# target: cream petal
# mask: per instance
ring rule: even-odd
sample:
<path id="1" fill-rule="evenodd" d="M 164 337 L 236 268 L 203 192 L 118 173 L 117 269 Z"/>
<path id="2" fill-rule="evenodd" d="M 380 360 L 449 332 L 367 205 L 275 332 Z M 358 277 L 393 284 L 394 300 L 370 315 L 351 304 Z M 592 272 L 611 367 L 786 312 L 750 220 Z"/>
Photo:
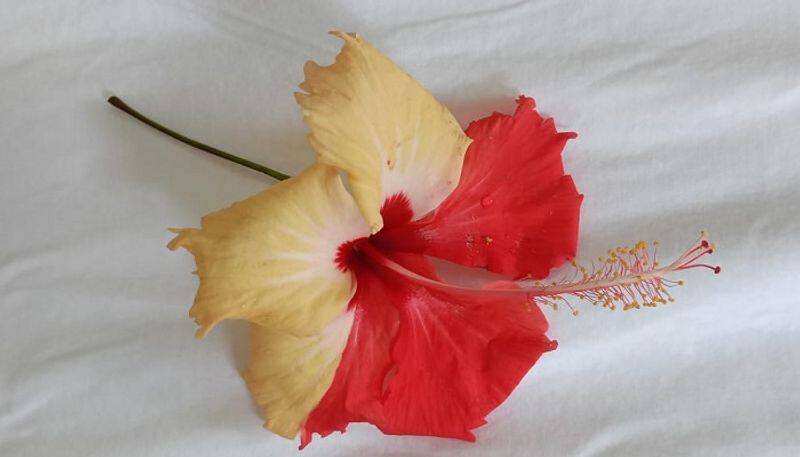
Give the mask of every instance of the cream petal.
<path id="1" fill-rule="evenodd" d="M 353 322 L 353 312 L 347 312 L 334 320 L 319 334 L 308 336 L 300 336 L 251 324 L 251 337 L 249 363 L 244 377 L 255 402 L 263 408 L 266 420 L 264 426 L 273 432 L 290 439 L 295 437 L 301 425 L 310 412 L 319 402 L 332 382 Z"/>
<path id="2" fill-rule="evenodd" d="M 306 93 L 296 93 L 296 99 L 302 108 L 305 120 L 310 129 L 309 141 L 318 154 L 321 162 L 335 166 L 346 172 L 357 203 L 373 234 L 382 227 L 380 208 L 386 198 L 403 191 L 411 202 L 415 215 L 420 216 L 435 208 L 457 185 L 466 149 L 470 141 L 450 112 L 410 76 L 358 35 L 332 32 L 345 42 L 333 65 L 323 67 L 309 61 L 305 67 L 305 80 L 299 87 Z"/>
<path id="3" fill-rule="evenodd" d="M 199 229 L 179 229 L 169 248 L 184 247 L 194 255 L 200 283 L 196 298 L 190 314 L 199 325 L 198 336 L 202 337 L 219 321 L 225 319 L 245 319 L 252 322 L 250 363 L 245 378 L 254 397 L 265 411 L 266 427 L 283 436 L 294 436 L 304 419 L 317 403 L 330 385 L 352 323 L 352 314 L 347 312 L 347 305 L 355 290 L 353 276 L 338 269 L 335 262 L 338 247 L 347 241 L 368 235 L 369 231 L 353 200 L 344 187 L 336 169 L 325 164 L 316 164 L 299 175 L 229 207 L 205 216 Z"/>
<path id="4" fill-rule="evenodd" d="M 178 234 L 169 244 L 170 249 L 185 248 L 194 255 L 200 280 L 198 292 L 190 314 L 200 326 L 197 336 L 203 336 L 219 321 L 225 319 L 245 319 L 273 327 L 309 335 L 317 334 L 336 317 L 342 314 L 353 293 L 354 285 L 350 274 L 340 271 L 334 262 L 338 247 L 344 242 L 368 234 L 368 229 L 334 168 L 317 163 L 296 177 L 277 184 L 249 198 L 203 217 L 200 229 L 177 229 Z"/>

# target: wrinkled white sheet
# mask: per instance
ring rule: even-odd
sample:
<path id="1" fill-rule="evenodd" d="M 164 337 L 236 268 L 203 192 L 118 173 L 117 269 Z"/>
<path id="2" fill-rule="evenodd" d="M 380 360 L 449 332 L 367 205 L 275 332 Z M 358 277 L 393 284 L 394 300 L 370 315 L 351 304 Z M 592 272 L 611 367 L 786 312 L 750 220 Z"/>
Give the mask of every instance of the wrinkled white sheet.
<path id="1" fill-rule="evenodd" d="M 580 257 L 589 260 L 612 246 L 657 237 L 666 256 L 678 254 L 705 227 L 719 244 L 720 276 L 697 271 L 677 293 L 677 303 L 652 310 L 612 313 L 582 305 L 580 317 L 547 311 L 561 348 L 545 356 L 478 433 L 477 444 L 439 439 L 383 436 L 369 425 L 352 425 L 346 434 L 314 441 L 303 456 L 674 455 L 709 456 L 800 456 L 800 313 L 798 256 L 800 252 L 800 5 L 796 0 L 750 1 L 682 0 L 668 2 L 605 0 L 586 2 L 439 1 L 369 2 L 343 1 L 288 2 L 144 1 L 8 0 L 0 11 L 0 456 L 147 456 L 296 455 L 296 444 L 266 432 L 238 374 L 247 350 L 243 324 L 226 322 L 201 343 L 191 338 L 195 328 L 186 315 L 197 284 L 189 254 L 167 252 L 168 226 L 193 226 L 201 216 L 271 185 L 270 179 L 190 149 L 129 119 L 103 102 L 112 92 L 164 123 L 206 142 L 294 174 L 314 160 L 292 94 L 307 58 L 330 63 L 340 44 L 324 32 L 333 28 L 359 31 L 419 79 L 465 123 L 494 110 L 510 110 L 519 92 L 535 97 L 541 110 L 581 136 L 567 147 L 566 166 L 584 195 Z"/>

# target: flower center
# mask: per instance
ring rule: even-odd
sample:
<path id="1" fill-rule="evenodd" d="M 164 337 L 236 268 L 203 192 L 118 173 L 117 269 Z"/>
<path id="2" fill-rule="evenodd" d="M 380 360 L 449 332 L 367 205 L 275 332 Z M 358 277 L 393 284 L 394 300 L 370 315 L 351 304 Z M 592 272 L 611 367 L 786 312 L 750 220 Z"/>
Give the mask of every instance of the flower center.
<path id="1" fill-rule="evenodd" d="M 367 243 L 374 249 L 381 251 L 404 251 L 419 252 L 417 244 L 421 241 L 415 236 L 415 232 L 411 227 L 414 214 L 409 200 L 403 192 L 388 197 L 382 205 L 381 212 L 384 224 L 382 229 L 376 233 L 367 237 L 362 237 L 344 242 L 338 247 L 335 262 L 340 271 L 353 271 L 356 262 L 366 262 L 370 260 L 361 253 L 358 247 Z"/>

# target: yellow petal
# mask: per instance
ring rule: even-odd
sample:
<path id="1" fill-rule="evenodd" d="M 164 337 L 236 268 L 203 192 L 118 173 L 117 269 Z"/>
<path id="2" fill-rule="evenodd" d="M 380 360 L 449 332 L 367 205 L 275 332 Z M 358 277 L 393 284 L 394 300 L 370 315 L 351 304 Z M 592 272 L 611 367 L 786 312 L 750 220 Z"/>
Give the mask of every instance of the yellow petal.
<path id="1" fill-rule="evenodd" d="M 305 80 L 299 87 L 307 93 L 296 93 L 296 99 L 302 108 L 305 120 L 311 131 L 309 140 L 322 162 L 338 167 L 347 173 L 354 197 L 373 234 L 383 226 L 379 210 L 386 197 L 402 191 L 409 197 L 415 215 L 420 216 L 435 208 L 452 191 L 459 179 L 465 151 L 470 141 L 450 112 L 405 72 L 358 35 L 332 32 L 346 42 L 333 64 L 324 68 L 310 61 L 305 66 Z"/>
<path id="2" fill-rule="evenodd" d="M 265 427 L 273 432 L 290 439 L 295 437 L 303 421 L 322 398 L 332 381 L 353 322 L 353 312 L 348 312 L 332 322 L 318 335 L 299 337 L 292 334 L 265 328 L 255 324 L 251 324 L 250 362 L 244 377 L 256 403 L 262 407 L 266 418 Z"/>
<path id="3" fill-rule="evenodd" d="M 254 196 L 204 217 L 200 229 L 180 229 L 169 245 L 169 249 L 186 248 L 194 255 L 200 282 L 199 288 L 190 314 L 199 325 L 198 336 L 202 337 L 219 321 L 225 319 L 244 319 L 300 336 L 318 335 L 331 322 L 343 313 L 355 288 L 350 274 L 339 271 L 334 262 L 338 246 L 347 241 L 368 234 L 368 229 L 334 168 L 317 163 L 296 177 L 282 182 Z"/>

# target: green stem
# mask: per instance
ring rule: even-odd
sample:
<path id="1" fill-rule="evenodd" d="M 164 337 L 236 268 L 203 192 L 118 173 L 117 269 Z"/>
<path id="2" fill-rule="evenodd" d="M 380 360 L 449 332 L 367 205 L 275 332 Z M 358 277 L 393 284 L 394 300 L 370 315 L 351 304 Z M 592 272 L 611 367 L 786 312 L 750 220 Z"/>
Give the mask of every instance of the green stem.
<path id="1" fill-rule="evenodd" d="M 253 162 L 191 139 L 172 130 L 146 117 L 129 106 L 116 96 L 111 96 L 107 101 L 115 107 L 128 114 L 147 125 L 175 139 L 188 145 L 209 153 L 221 158 L 238 164 L 270 176 L 275 179 L 281 181 L 291 177 L 283 173 Z"/>

